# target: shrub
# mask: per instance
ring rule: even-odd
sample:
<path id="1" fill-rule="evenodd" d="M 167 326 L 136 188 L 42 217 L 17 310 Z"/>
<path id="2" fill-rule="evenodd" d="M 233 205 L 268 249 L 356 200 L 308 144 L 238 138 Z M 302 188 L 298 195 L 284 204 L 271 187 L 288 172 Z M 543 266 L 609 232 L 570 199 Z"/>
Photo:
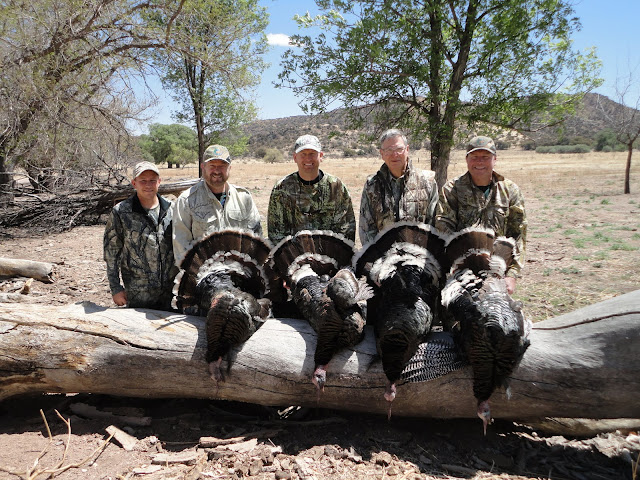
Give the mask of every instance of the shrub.
<path id="1" fill-rule="evenodd" d="M 590 145 L 582 144 L 575 145 L 566 145 L 544 146 L 540 146 L 536 148 L 536 153 L 566 154 L 567 153 L 587 153 L 591 151 Z"/>
<path id="2" fill-rule="evenodd" d="M 355 149 L 347 147 L 346 146 L 343 150 L 343 156 L 346 157 L 355 157 L 359 154 L 358 153 Z"/>
<path id="3" fill-rule="evenodd" d="M 263 156 L 263 160 L 267 163 L 280 163 L 284 162 L 284 157 L 281 151 L 275 148 L 268 148 Z"/>
<path id="4" fill-rule="evenodd" d="M 258 158 L 264 158 L 267 152 L 267 148 L 264 146 L 259 146 L 261 147 L 257 147 L 255 151 L 255 156 Z"/>

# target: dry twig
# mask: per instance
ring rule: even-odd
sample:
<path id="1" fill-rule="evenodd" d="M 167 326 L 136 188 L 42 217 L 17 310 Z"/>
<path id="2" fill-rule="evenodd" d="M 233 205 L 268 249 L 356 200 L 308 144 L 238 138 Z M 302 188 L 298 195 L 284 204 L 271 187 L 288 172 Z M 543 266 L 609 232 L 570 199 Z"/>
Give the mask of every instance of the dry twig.
<path id="1" fill-rule="evenodd" d="M 35 480 L 41 476 L 46 476 L 46 478 L 51 478 L 70 469 L 80 467 L 92 459 L 96 460 L 110 441 L 113 436 L 113 434 L 108 437 L 104 442 L 80 462 L 64 464 L 68 453 L 71 437 L 71 425 L 69 420 L 64 418 L 56 409 L 55 412 L 67 427 L 67 438 L 61 460 L 54 467 L 39 467 L 40 460 L 45 456 L 53 442 L 54 441 L 46 418 L 43 411 L 40 410 L 49 439 L 48 443 L 36 458 L 33 463 L 32 467 L 23 472 L 11 469 L 0 465 L 0 470 L 18 477 L 24 480 Z"/>

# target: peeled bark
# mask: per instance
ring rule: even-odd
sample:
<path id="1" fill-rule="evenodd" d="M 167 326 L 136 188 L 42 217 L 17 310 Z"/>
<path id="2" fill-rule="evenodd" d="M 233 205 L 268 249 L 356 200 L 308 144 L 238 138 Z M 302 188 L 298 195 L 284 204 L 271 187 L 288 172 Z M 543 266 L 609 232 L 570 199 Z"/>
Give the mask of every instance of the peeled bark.
<path id="1" fill-rule="evenodd" d="M 0 304 L 0 399 L 27 392 L 85 392 L 138 397 L 181 397 L 226 399 L 266 405 L 304 405 L 384 414 L 388 408 L 383 396 L 386 379 L 376 355 L 372 329 L 367 326 L 365 339 L 353 350 L 347 350 L 329 362 L 326 389 L 319 399 L 311 382 L 316 335 L 305 321 L 285 319 L 268 320 L 247 342 L 234 351 L 231 369 L 226 381 L 217 385 L 209 376 L 204 356 L 206 348 L 204 318 L 140 309 L 106 308 L 89 303 L 59 307 L 40 305 Z M 491 399 L 494 417 L 524 420 L 546 417 L 607 418 L 640 418 L 640 328 L 640 294 L 639 290 L 535 325 L 531 335 L 531 345 L 512 376 L 510 401 L 502 391 L 495 392 Z M 466 367 L 429 382 L 401 384 L 393 407 L 393 415 L 451 418 L 475 416 L 476 402 L 472 394 L 471 369 Z"/>

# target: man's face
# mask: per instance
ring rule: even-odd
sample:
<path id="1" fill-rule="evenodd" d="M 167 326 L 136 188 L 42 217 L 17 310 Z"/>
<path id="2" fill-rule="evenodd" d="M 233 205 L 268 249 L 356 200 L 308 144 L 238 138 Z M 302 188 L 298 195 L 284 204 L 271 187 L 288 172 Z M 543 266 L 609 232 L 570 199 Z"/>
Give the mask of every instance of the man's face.
<path id="1" fill-rule="evenodd" d="M 313 180 L 319 175 L 319 167 L 323 157 L 323 153 L 312 149 L 304 149 L 299 152 L 294 154 L 294 160 L 297 165 L 300 176 L 305 180 Z"/>
<path id="2" fill-rule="evenodd" d="M 229 177 L 231 165 L 225 161 L 215 159 L 217 160 L 210 160 L 202 164 L 202 176 L 208 186 L 213 193 L 221 193 L 224 189 L 226 183 Z"/>
<path id="3" fill-rule="evenodd" d="M 380 153 L 383 160 L 391 172 L 396 178 L 402 175 L 406 169 L 408 163 L 409 149 L 400 136 L 387 138 L 381 145 Z"/>
<path id="4" fill-rule="evenodd" d="M 146 170 L 135 178 L 131 182 L 139 198 L 145 200 L 150 200 L 157 196 L 160 180 L 161 182 L 159 175 L 150 170 Z"/>
<path id="5" fill-rule="evenodd" d="M 466 158 L 467 166 L 475 185 L 485 186 L 489 184 L 491 180 L 492 174 L 496 161 L 496 156 L 486 150 L 476 150 L 467 155 Z"/>

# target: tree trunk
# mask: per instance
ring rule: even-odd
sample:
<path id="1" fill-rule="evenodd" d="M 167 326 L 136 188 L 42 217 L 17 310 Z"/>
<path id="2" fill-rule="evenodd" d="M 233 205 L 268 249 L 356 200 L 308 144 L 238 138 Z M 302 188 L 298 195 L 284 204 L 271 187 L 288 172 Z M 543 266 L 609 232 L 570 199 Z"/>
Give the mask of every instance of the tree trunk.
<path id="1" fill-rule="evenodd" d="M 631 163 L 633 148 L 633 141 L 628 146 L 628 152 L 626 166 L 625 171 L 625 175 L 624 194 L 630 194 L 630 179 Z"/>
<path id="2" fill-rule="evenodd" d="M 53 264 L 49 263 L 18 259 L 6 258 L 0 257 L 0 276 L 6 276 L 13 277 L 17 276 L 33 278 L 46 283 L 51 283 L 54 279 L 54 268 Z"/>
<path id="3" fill-rule="evenodd" d="M 327 384 L 319 400 L 310 379 L 314 366 L 313 358 L 316 336 L 307 323 L 299 320 L 270 319 L 244 344 L 233 352 L 232 367 L 226 381 L 218 386 L 209 378 L 205 361 L 205 319 L 144 309 L 105 308 L 88 303 L 59 307 L 39 305 L 0 304 L 0 399 L 27 392 L 85 392 L 138 397 L 181 397 L 226 399 L 266 405 L 304 405 L 384 414 L 388 407 L 383 395 L 386 379 L 375 353 L 375 343 L 371 328 L 367 326 L 365 339 L 358 346 L 335 357 L 328 365 Z M 639 290 L 535 325 L 531 335 L 531 345 L 511 377 L 511 400 L 500 390 L 491 397 L 493 416 L 521 420 L 548 417 L 611 418 L 640 418 L 640 328 L 640 294 Z M 400 384 L 393 406 L 393 415 L 451 418 L 476 416 L 470 368 L 465 367 L 432 381 Z"/>

